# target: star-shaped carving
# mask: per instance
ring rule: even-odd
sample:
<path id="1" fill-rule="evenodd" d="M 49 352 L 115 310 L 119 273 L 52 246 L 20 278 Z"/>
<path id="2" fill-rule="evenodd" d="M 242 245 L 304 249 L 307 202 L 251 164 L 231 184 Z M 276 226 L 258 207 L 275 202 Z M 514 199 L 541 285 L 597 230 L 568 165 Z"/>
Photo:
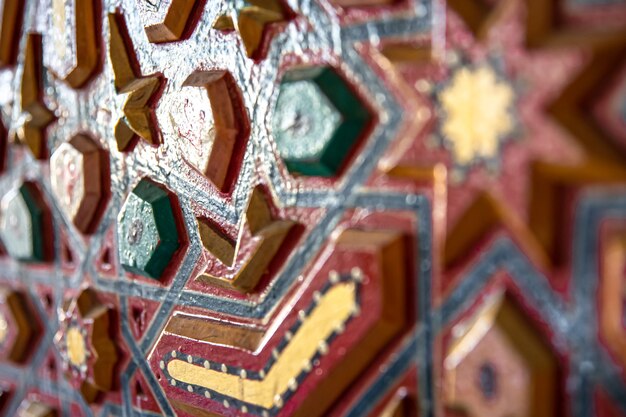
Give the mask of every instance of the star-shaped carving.
<path id="1" fill-rule="evenodd" d="M 231 278 L 224 277 L 209 273 L 202 274 L 198 279 L 221 287 L 232 288 L 242 292 L 250 292 L 254 289 L 295 224 L 292 220 L 274 219 L 267 197 L 261 187 L 256 186 L 249 199 L 245 217 L 247 229 L 242 224 L 236 242 L 220 230 L 212 223 L 205 219 L 198 219 L 198 223 L 201 240 L 206 249 L 227 268 L 238 268 Z M 250 240 L 255 241 L 251 247 L 245 243 Z"/>
<path id="2" fill-rule="evenodd" d="M 588 64 L 570 83 L 558 97 L 548 108 L 552 116 L 580 143 L 587 153 L 618 163 L 624 163 L 626 159 L 626 149 L 619 146 L 599 124 L 590 110 L 590 104 L 604 89 L 617 72 L 621 70 L 626 62 L 626 45 L 620 48 L 594 52 L 593 58 Z"/>
<path id="3" fill-rule="evenodd" d="M 577 196 L 589 187 L 600 184 L 626 183 L 626 170 L 617 163 L 620 159 L 584 113 L 587 96 L 607 73 L 616 69 L 615 60 L 624 55 L 597 54 L 607 60 L 593 70 L 588 80 L 575 80 L 572 87 L 566 87 L 582 63 L 584 58 L 578 50 L 544 51 L 528 49 L 522 39 L 525 22 L 521 19 L 523 4 L 509 4 L 510 9 L 488 24 L 492 33 L 486 38 L 470 40 L 479 27 L 457 12 L 462 2 L 451 1 L 446 50 L 431 55 L 428 46 L 390 45 L 382 51 L 387 60 L 381 65 L 392 65 L 396 70 L 398 89 L 404 94 L 414 86 L 411 100 L 404 100 L 413 106 L 409 111 L 446 118 L 431 101 L 441 90 L 440 85 L 458 65 L 459 59 L 468 61 L 471 68 L 496 52 L 505 65 L 503 74 L 515 86 L 522 84 L 533 87 L 517 91 L 518 96 L 513 111 L 522 129 L 515 131 L 516 136 L 499 151 L 499 166 L 495 169 L 478 165 L 472 167 L 463 179 L 455 175 L 455 167 L 446 152 L 432 143 L 433 127 L 441 121 L 428 120 L 412 131 L 420 139 L 402 147 L 403 151 L 386 167 L 387 175 L 408 178 L 422 184 L 430 184 L 435 190 L 434 214 L 437 226 L 445 238 L 441 253 L 446 276 L 451 276 L 497 234 L 503 233 L 512 238 L 533 262 L 549 274 L 552 284 L 559 288 L 561 272 L 570 261 L 569 252 L 572 231 L 568 227 Z M 554 127 L 545 108 L 551 108 L 551 112 L 572 122 L 571 135 Z M 435 170 L 444 170 L 443 181 L 433 181 Z M 562 98 L 549 105 L 564 90 Z M 483 9 L 483 19 L 490 15 Z M 518 178 L 524 171 L 528 178 Z M 524 78 L 514 79 L 515 74 Z"/>
<path id="4" fill-rule="evenodd" d="M 510 0 L 505 0 L 494 2 L 487 2 L 483 0 L 448 0 L 447 4 L 455 10 L 463 19 L 468 26 L 472 31 L 477 39 L 484 40 L 492 26 L 497 22 L 502 14 L 510 4 Z"/>
<path id="5" fill-rule="evenodd" d="M 527 254 L 536 264 L 546 266 L 549 261 L 539 245 L 537 240 L 520 217 L 511 212 L 505 204 L 487 191 L 479 193 L 457 222 L 451 229 L 446 236 L 443 260 L 445 267 L 450 268 L 465 260 L 466 256 L 471 253 L 481 239 L 485 239 L 489 234 L 504 230 L 514 237 L 517 244 L 524 249 Z"/>
<path id="6" fill-rule="evenodd" d="M 36 159 L 47 159 L 46 129 L 56 118 L 43 101 L 43 75 L 42 52 L 42 35 L 30 32 L 27 36 L 21 87 L 21 107 L 26 116 L 23 124 L 16 132 L 17 141 L 27 146 Z"/>
<path id="7" fill-rule="evenodd" d="M 65 374 L 72 385 L 81 392 L 86 401 L 90 403 L 95 401 L 100 393 L 112 390 L 115 385 L 116 376 L 114 371 L 119 357 L 118 349 L 114 341 L 114 334 L 113 311 L 109 306 L 101 302 L 96 291 L 90 288 L 85 288 L 74 298 L 66 300 L 64 312 L 60 317 L 61 322 L 59 331 L 55 337 L 55 341 L 61 352 Z"/>
<path id="8" fill-rule="evenodd" d="M 478 192 L 464 212 L 449 229 L 446 234 L 442 256 L 443 264 L 446 270 L 451 270 L 460 265 L 475 254 L 480 246 L 498 233 L 503 232 L 512 238 L 516 243 L 535 264 L 545 270 L 554 270 L 566 264 L 570 248 L 567 243 L 572 239 L 568 228 L 576 194 L 591 186 L 601 184 L 626 184 L 626 171 L 623 167 L 603 161 L 591 160 L 576 165 L 562 165 L 555 163 L 536 161 L 530 166 L 531 180 L 527 212 L 522 215 L 516 213 L 509 204 L 488 190 Z M 445 199 L 447 184 L 445 172 L 441 172 L 444 166 L 440 164 L 431 168 L 398 165 L 387 172 L 392 176 L 412 179 L 420 183 L 431 184 L 435 194 L 435 206 L 439 205 L 438 199 Z M 435 215 L 439 210 L 434 206 Z"/>
<path id="9" fill-rule="evenodd" d="M 622 165 L 614 164 L 606 160 L 591 160 L 575 165 L 563 165 L 555 163 L 535 162 L 531 170 L 531 182 L 532 192 L 529 204 L 528 223 L 531 230 L 546 253 L 556 266 L 562 265 L 567 261 L 570 250 L 568 243 L 571 237 L 566 225 L 571 222 L 568 216 L 572 209 L 572 197 L 577 191 L 589 186 L 605 184 L 626 184 L 626 171 Z"/>
<path id="10" fill-rule="evenodd" d="M 598 48 L 611 47 L 621 44 L 626 37 L 625 10 L 622 4 L 618 2 L 613 7 L 607 6 L 607 11 L 600 20 L 596 15 L 596 21 L 603 22 L 587 25 L 570 25 L 567 18 L 563 18 L 565 3 L 557 0 L 528 0 L 528 7 L 526 39 L 529 46 L 533 47 L 552 46 L 572 46 L 589 45 Z M 600 4 L 595 8 L 602 8 Z"/>
<path id="11" fill-rule="evenodd" d="M 267 45 L 271 40 L 273 25 L 286 22 L 291 19 L 293 12 L 285 6 L 278 0 L 248 0 L 246 5 L 236 11 L 237 18 L 233 19 L 230 15 L 226 14 L 219 16 L 214 23 L 213 27 L 218 30 L 223 31 L 236 31 L 238 32 L 245 47 L 248 57 L 254 59 L 262 59 L 264 55 Z"/>
<path id="12" fill-rule="evenodd" d="M 467 164 L 478 158 L 490 158 L 497 154 L 499 150 L 501 138 L 513 130 L 513 120 L 510 111 L 515 96 L 512 88 L 508 83 L 498 80 L 494 70 L 490 66 L 484 65 L 476 68 L 461 68 L 455 72 L 452 79 L 439 95 L 439 99 L 442 109 L 445 114 L 445 120 L 442 124 L 442 132 L 447 138 L 456 161 L 460 164 Z"/>
<path id="13" fill-rule="evenodd" d="M 529 0 L 524 2 L 527 6 L 526 42 L 529 47 L 560 46 L 592 46 L 599 49 L 610 48 L 621 45 L 626 37 L 626 26 L 624 18 L 626 14 L 626 8 L 620 3 L 601 5 L 595 5 L 593 12 L 581 6 L 578 11 L 567 10 L 567 2 L 556 0 Z M 490 29 L 499 22 L 502 16 L 512 4 L 512 0 L 491 1 L 481 0 L 450 0 L 446 3 L 460 16 L 471 30 L 477 39 L 484 41 Z M 573 12 L 574 18 L 569 17 Z"/>
<path id="14" fill-rule="evenodd" d="M 160 95 L 164 81 L 160 74 L 154 74 L 146 76 L 142 76 L 133 48 L 123 15 L 117 12 L 109 14 L 108 19 L 110 27 L 110 46 L 109 50 L 114 74 L 114 84 L 118 94 L 129 94 L 123 107 L 124 118 L 120 119 L 115 128 L 115 135 L 119 151 L 131 151 L 139 138 L 151 145 L 158 145 L 160 140 L 154 112 L 154 107 Z"/>

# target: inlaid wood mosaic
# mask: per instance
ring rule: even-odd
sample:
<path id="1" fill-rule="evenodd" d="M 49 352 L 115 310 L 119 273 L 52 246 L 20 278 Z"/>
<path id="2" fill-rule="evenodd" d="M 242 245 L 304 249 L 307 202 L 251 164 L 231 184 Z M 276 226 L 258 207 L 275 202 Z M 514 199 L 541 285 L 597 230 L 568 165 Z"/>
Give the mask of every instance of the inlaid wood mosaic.
<path id="1" fill-rule="evenodd" d="M 0 0 L 0 413 L 7 416 L 484 417 L 626 417 L 626 2 L 622 0 L 289 0 L 287 0 Z"/>

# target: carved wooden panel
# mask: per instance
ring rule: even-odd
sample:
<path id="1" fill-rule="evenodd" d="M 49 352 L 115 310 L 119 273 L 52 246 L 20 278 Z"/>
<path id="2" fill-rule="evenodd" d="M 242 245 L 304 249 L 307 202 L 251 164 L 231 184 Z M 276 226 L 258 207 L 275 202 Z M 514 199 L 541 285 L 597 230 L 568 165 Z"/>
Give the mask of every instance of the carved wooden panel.
<path id="1" fill-rule="evenodd" d="M 0 416 L 394 417 L 626 417 L 626 1 L 619 0 L 63 0 L 0 0 Z"/>

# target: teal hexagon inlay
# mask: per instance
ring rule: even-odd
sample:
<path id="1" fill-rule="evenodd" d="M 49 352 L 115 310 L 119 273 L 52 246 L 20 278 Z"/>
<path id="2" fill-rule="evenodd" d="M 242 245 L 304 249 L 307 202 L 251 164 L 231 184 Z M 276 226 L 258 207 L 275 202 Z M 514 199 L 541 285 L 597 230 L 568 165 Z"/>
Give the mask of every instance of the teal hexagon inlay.
<path id="1" fill-rule="evenodd" d="M 180 248 L 180 240 L 171 198 L 168 192 L 149 180 L 143 179 L 134 189 L 123 205 L 118 224 L 119 254 L 121 264 L 127 271 L 159 280 L 165 269 L 171 262 L 175 253 Z"/>
<path id="2" fill-rule="evenodd" d="M 351 151 L 373 118 L 368 110 L 342 77 L 329 67 L 314 67 L 314 68 L 295 70 L 286 74 L 281 84 L 272 122 L 273 133 L 278 151 L 290 172 L 308 176 L 332 177 L 336 175 L 346 160 Z"/>
<path id="3" fill-rule="evenodd" d="M 44 262 L 50 260 L 51 238 L 51 225 L 48 210 L 38 188 L 32 183 L 26 182 L 18 189 L 12 191 L 3 198 L 0 222 L 0 236 L 9 255 L 15 259 L 27 262 Z"/>

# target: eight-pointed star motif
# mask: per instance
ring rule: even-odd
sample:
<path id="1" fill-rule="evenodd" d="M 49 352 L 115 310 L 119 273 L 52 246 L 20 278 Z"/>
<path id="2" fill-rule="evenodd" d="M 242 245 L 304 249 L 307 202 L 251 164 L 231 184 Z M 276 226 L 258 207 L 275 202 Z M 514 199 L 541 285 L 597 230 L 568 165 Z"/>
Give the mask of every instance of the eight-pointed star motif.
<path id="1" fill-rule="evenodd" d="M 55 341 L 63 359 L 63 366 L 66 377 L 75 389 L 79 390 L 87 402 L 94 402 L 100 393 L 110 391 L 115 385 L 115 369 L 118 359 L 118 349 L 114 341 L 114 317 L 113 312 L 109 306 L 101 301 L 98 293 L 93 288 L 85 288 L 75 297 L 66 301 L 63 314 L 59 316 L 60 326 Z"/>
<path id="2" fill-rule="evenodd" d="M 137 137 L 152 145 L 158 145 L 160 141 L 160 134 L 153 110 L 161 92 L 164 81 L 161 75 L 155 74 L 142 76 L 135 55 L 134 46 L 129 41 L 130 39 L 124 18 L 121 13 L 110 13 L 108 19 L 110 27 L 110 40 L 109 51 L 115 79 L 115 88 L 118 94 L 128 94 L 123 107 L 124 117 L 119 119 L 115 128 L 115 136 L 119 151 L 130 151 L 136 143 Z"/>
<path id="3" fill-rule="evenodd" d="M 486 65 L 476 68 L 460 68 L 454 74 L 449 84 L 445 86 L 439 97 L 444 113 L 442 131 L 450 145 L 456 161 L 460 164 L 464 165 L 478 159 L 487 159 L 496 156 L 501 142 L 506 135 L 510 133 L 513 128 L 513 122 L 510 110 L 514 100 L 514 92 L 510 85 L 498 79 L 494 70 Z"/>

